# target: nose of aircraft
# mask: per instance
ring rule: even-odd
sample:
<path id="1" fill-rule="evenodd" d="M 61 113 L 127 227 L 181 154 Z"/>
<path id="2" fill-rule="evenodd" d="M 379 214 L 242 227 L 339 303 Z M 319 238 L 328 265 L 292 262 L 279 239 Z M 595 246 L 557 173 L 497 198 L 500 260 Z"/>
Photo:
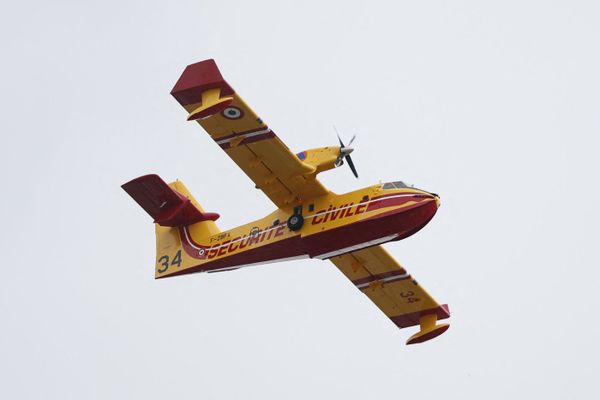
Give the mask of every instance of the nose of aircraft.
<path id="1" fill-rule="evenodd" d="M 412 194 L 414 197 L 407 207 L 400 207 L 393 220 L 398 233 L 398 241 L 410 236 L 422 229 L 435 215 L 440 205 L 440 197 L 436 194 L 420 190 L 416 190 Z"/>
<path id="2" fill-rule="evenodd" d="M 439 195 L 438 195 L 434 193 L 431 194 L 435 197 L 434 198 L 437 206 L 439 208 L 441 204 L 441 201 Z"/>
<path id="3" fill-rule="evenodd" d="M 421 193 L 424 192 L 432 197 L 435 201 L 437 208 L 439 208 L 441 204 L 440 196 L 437 193 L 429 192 L 422 190 L 421 189 Z"/>
<path id="4" fill-rule="evenodd" d="M 440 207 L 441 203 L 440 197 L 437 193 L 429 192 L 423 190 L 419 190 L 416 194 L 416 196 L 421 197 L 421 198 L 425 196 L 422 195 L 424 195 L 429 198 L 435 200 L 436 206 L 438 208 Z"/>

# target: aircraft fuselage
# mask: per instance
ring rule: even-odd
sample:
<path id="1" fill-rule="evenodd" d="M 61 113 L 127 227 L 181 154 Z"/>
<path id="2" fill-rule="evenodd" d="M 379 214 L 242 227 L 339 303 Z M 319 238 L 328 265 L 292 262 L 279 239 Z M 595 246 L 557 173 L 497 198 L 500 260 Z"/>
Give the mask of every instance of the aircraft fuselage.
<path id="1" fill-rule="evenodd" d="M 439 196 L 425 191 L 408 187 L 383 189 L 386 185 L 379 184 L 340 195 L 332 193 L 306 202 L 298 206 L 279 209 L 263 218 L 235 228 L 221 232 L 201 241 L 193 226 L 179 228 L 181 244 L 186 256 L 196 259 L 197 266 L 180 270 L 165 268 L 164 272 L 159 268 L 157 277 L 170 276 L 198 272 L 213 272 L 235 269 L 246 266 L 306 257 L 324 259 L 390 241 L 403 239 L 417 232 L 430 221 L 435 214 L 439 205 Z M 295 213 L 302 215 L 304 222 L 299 230 L 291 230 L 287 224 L 288 218 Z"/>

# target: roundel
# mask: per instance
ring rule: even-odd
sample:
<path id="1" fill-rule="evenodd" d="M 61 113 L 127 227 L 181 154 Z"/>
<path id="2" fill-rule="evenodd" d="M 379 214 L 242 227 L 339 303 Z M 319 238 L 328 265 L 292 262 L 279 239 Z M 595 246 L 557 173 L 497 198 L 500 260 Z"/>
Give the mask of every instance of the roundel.
<path id="1" fill-rule="evenodd" d="M 203 256 L 205 254 L 205 250 L 204 249 L 200 249 L 198 252 L 200 256 Z"/>
<path id="2" fill-rule="evenodd" d="M 236 107 L 228 107 L 223 110 L 221 114 L 226 118 L 229 119 L 237 119 L 242 118 L 243 114 L 242 110 Z"/>

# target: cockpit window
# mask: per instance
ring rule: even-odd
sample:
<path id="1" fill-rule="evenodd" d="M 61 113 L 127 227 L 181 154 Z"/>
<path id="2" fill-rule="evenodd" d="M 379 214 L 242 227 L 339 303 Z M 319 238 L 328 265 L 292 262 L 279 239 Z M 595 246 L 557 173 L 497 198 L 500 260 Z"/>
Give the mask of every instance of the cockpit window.
<path id="1" fill-rule="evenodd" d="M 390 189 L 395 189 L 408 188 L 409 186 L 405 184 L 405 183 L 401 181 L 396 181 L 398 182 L 389 182 L 384 184 L 382 188 L 385 189 L 389 190 Z"/>

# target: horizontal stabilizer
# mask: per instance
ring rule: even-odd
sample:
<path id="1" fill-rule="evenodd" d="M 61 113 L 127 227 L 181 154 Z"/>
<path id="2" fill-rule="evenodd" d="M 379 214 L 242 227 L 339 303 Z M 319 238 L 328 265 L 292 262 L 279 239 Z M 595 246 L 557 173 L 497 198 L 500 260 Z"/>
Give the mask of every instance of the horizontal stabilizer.
<path id="1" fill-rule="evenodd" d="M 219 214 L 202 212 L 186 197 L 172 188 L 157 175 L 149 174 L 132 180 L 122 185 L 122 187 L 154 220 L 154 222 L 162 226 L 175 227 L 190 225 L 195 223 L 209 220 L 214 221 L 219 218 Z"/>

